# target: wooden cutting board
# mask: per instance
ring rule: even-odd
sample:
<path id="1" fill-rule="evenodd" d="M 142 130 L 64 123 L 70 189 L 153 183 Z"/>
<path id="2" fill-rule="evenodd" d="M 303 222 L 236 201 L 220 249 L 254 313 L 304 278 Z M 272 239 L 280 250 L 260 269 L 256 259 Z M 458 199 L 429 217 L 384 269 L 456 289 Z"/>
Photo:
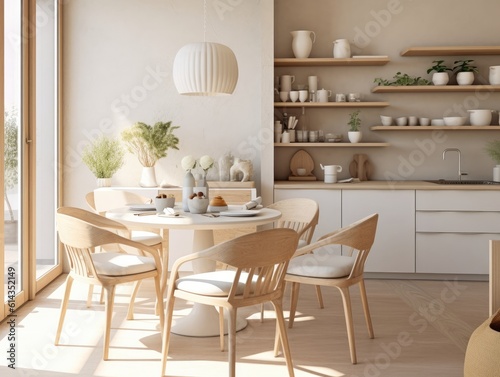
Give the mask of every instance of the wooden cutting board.
<path id="1" fill-rule="evenodd" d="M 303 150 L 298 150 L 293 156 L 290 162 L 290 169 L 292 174 L 289 176 L 289 180 L 317 180 L 316 176 L 312 172 L 314 169 L 314 162 L 310 154 Z M 296 173 L 298 168 L 304 168 L 306 171 L 305 175 L 300 176 Z"/>
<path id="2" fill-rule="evenodd" d="M 369 160 L 367 154 L 353 154 L 353 160 L 349 166 L 349 171 L 352 178 L 357 178 L 361 181 L 366 181 L 370 179 L 373 173 L 373 166 Z"/>

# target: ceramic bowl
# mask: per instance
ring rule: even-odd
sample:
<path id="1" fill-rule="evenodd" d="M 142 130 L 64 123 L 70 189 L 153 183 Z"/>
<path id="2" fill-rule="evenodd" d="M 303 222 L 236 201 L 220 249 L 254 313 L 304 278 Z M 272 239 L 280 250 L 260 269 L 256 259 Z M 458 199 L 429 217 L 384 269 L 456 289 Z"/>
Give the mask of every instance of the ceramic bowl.
<path id="1" fill-rule="evenodd" d="M 466 118 L 467 117 L 452 116 L 454 117 L 444 117 L 443 120 L 445 125 L 448 126 L 461 126 L 465 124 Z"/>
<path id="2" fill-rule="evenodd" d="M 408 120 L 408 118 L 406 117 L 398 117 L 397 119 L 396 117 L 396 122 L 397 126 L 407 126 Z"/>
<path id="3" fill-rule="evenodd" d="M 297 168 L 296 171 L 297 171 L 297 175 L 302 176 L 306 175 L 306 171 L 307 172 L 305 168 Z"/>
<path id="4" fill-rule="evenodd" d="M 382 125 L 385 126 L 391 126 L 393 123 L 393 118 L 389 116 L 385 116 L 381 115 L 380 117 Z"/>
<path id="5" fill-rule="evenodd" d="M 209 205 L 209 199 L 205 198 L 201 198 L 194 197 L 196 198 L 190 199 L 188 201 L 188 207 L 190 212 L 194 214 L 203 214 L 207 212 L 207 209 Z"/>
<path id="6" fill-rule="evenodd" d="M 430 118 L 422 117 L 420 118 L 419 119 L 419 124 L 422 126 L 429 126 L 430 124 Z"/>
<path id="7" fill-rule="evenodd" d="M 226 211 L 228 210 L 228 206 L 215 206 L 209 205 L 208 207 L 208 211 L 211 212 L 219 212 Z"/>
<path id="8" fill-rule="evenodd" d="M 437 119 L 432 119 L 431 122 L 431 126 L 444 126 L 445 124 L 444 125 L 444 121 L 443 119 L 439 119 L 435 118 Z"/>

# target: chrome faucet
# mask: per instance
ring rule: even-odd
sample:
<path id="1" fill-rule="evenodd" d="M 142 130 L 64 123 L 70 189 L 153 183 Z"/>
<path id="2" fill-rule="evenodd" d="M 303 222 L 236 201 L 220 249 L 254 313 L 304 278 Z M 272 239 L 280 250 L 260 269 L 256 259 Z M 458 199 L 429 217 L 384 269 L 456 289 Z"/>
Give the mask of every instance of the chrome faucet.
<path id="1" fill-rule="evenodd" d="M 467 173 L 461 171 L 461 151 L 457 148 L 446 148 L 443 152 L 443 160 L 445 160 L 445 158 L 446 152 L 451 151 L 456 151 L 458 154 L 458 173 L 459 181 L 461 181 L 462 176 L 467 175 Z"/>

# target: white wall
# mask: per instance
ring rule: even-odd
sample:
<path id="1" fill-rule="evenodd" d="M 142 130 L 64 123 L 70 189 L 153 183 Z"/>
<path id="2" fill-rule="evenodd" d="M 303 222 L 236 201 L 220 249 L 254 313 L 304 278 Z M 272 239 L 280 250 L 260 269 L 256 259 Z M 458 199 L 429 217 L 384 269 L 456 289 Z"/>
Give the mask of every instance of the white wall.
<path id="1" fill-rule="evenodd" d="M 272 118 L 273 5 L 271 1 L 247 0 L 243 1 L 207 0 L 207 40 L 226 44 L 235 52 L 239 66 L 239 79 L 234 95 L 226 97 L 184 97 L 179 95 L 174 86 L 171 73 L 174 57 L 179 48 L 188 43 L 203 41 L 203 0 L 73 0 L 64 4 L 64 119 L 64 204 L 69 205 L 84 206 L 84 195 L 96 187 L 95 179 L 80 159 L 82 147 L 99 134 L 118 136 L 124 128 L 138 121 L 151 124 L 158 120 L 171 121 L 182 128 L 175 130 L 180 139 L 179 151 L 170 150 L 167 157 L 157 162 L 156 171 L 158 183 L 164 180 L 180 186 L 184 173 L 179 165 L 183 156 L 191 154 L 197 157 L 208 154 L 217 159 L 229 150 L 235 156 L 253 160 L 256 180 L 260 185 L 261 165 L 261 150 L 267 149 L 266 165 L 263 170 L 272 176 L 272 146 L 266 145 L 267 135 L 262 129 L 270 133 Z M 142 167 L 134 155 L 127 153 L 125 165 L 113 178 L 113 186 L 137 186 Z M 210 177 L 217 179 L 217 169 L 212 169 Z"/>
<path id="2" fill-rule="evenodd" d="M 374 179 L 381 180 L 390 175 L 406 180 L 436 178 L 456 179 L 458 167 L 456 154 L 450 154 L 442 161 L 442 153 L 445 148 L 458 147 L 462 152 L 462 170 L 469 172 L 469 179 L 491 179 L 494 163 L 483 151 L 485 143 L 492 138 L 500 139 L 500 131 L 448 132 L 434 142 L 432 132 L 370 132 L 370 126 L 380 124 L 379 115 L 404 116 L 412 115 L 440 118 L 448 111 L 456 115 L 467 114 L 465 110 L 473 108 L 500 110 L 500 93 L 477 93 L 375 94 L 371 92 L 376 77 L 391 79 L 397 71 L 430 79 L 426 71 L 438 57 L 400 57 L 400 51 L 413 46 L 466 45 L 498 45 L 500 3 L 495 0 L 480 0 L 472 2 L 452 0 L 373 0 L 369 1 L 327 0 L 304 1 L 300 0 L 275 0 L 275 53 L 277 57 L 293 57 L 290 30 L 314 30 L 317 37 L 310 57 L 332 57 L 333 40 L 348 38 L 354 47 L 355 40 L 360 48 L 352 48 L 355 54 L 388 55 L 391 63 L 380 67 L 336 67 L 282 68 L 276 69 L 276 75 L 296 74 L 296 84 L 307 83 L 307 75 L 319 75 L 319 87 L 342 93 L 361 92 L 364 100 L 391 102 L 386 109 L 362 109 L 361 114 L 364 141 L 383 141 L 391 143 L 391 147 L 376 149 L 333 149 L 323 148 L 311 150 L 316 166 L 315 172 L 319 178 L 323 177 L 319 164 L 339 164 L 345 167 L 339 178 L 350 177 L 348 167 L 354 153 L 366 153 L 375 166 Z M 342 133 L 346 141 L 349 109 L 311 109 L 307 111 L 311 124 L 310 128 Z M 448 65 L 459 59 L 474 59 L 479 69 L 476 83 L 487 82 L 489 65 L 500 65 L 500 56 L 453 56 L 443 57 Z M 295 150 L 281 148 L 276 156 L 275 172 L 277 179 L 286 179 L 289 173 L 289 162 Z M 492 122 L 498 124 L 497 114 Z"/>

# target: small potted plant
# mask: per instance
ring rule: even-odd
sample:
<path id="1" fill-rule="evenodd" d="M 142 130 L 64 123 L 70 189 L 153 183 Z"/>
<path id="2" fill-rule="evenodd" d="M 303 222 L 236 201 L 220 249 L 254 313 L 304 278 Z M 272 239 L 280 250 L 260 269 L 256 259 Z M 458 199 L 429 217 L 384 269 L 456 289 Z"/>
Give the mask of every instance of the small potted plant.
<path id="1" fill-rule="evenodd" d="M 433 61 L 434 65 L 430 67 L 427 71 L 428 75 L 432 72 L 434 72 L 432 76 L 432 81 L 435 86 L 442 86 L 447 84 L 449 80 L 449 76 L 448 71 L 453 71 L 453 69 L 448 67 L 444 64 L 444 60 L 435 60 Z"/>
<path id="2" fill-rule="evenodd" d="M 458 60 L 454 62 L 454 66 L 453 70 L 456 74 L 456 77 L 458 85 L 471 85 L 474 81 L 474 73 L 478 71 L 476 66 L 472 65 L 475 60 Z"/>
<path id="3" fill-rule="evenodd" d="M 158 187 L 154 170 L 154 166 L 159 159 L 167 156 L 167 152 L 170 148 L 178 150 L 177 144 L 179 143 L 179 139 L 175 136 L 173 132 L 179 126 L 172 126 L 171 121 L 167 122 L 157 122 L 152 126 L 146 124 L 141 122 L 138 122 L 122 131 L 122 138 L 126 145 L 129 152 L 134 153 L 143 167 L 142 175 L 139 184 L 143 187 Z"/>
<path id="4" fill-rule="evenodd" d="M 103 187 L 110 186 L 112 176 L 123 166 L 124 151 L 120 143 L 120 141 L 106 136 L 101 136 L 85 147 L 82 153 L 82 160 L 86 166 L 87 166 L 97 179 L 97 187 Z"/>
<path id="5" fill-rule="evenodd" d="M 497 165 L 493 168 L 493 181 L 498 182 L 500 182 L 500 140 L 492 140 L 487 143 L 485 150 L 487 153 L 493 160 Z"/>
<path id="6" fill-rule="evenodd" d="M 357 110 L 349 114 L 350 119 L 349 117 L 348 126 L 349 126 L 348 137 L 351 143 L 359 143 L 362 137 L 362 133 L 360 130 L 361 123 L 361 119 L 359 118 L 360 110 Z"/>

